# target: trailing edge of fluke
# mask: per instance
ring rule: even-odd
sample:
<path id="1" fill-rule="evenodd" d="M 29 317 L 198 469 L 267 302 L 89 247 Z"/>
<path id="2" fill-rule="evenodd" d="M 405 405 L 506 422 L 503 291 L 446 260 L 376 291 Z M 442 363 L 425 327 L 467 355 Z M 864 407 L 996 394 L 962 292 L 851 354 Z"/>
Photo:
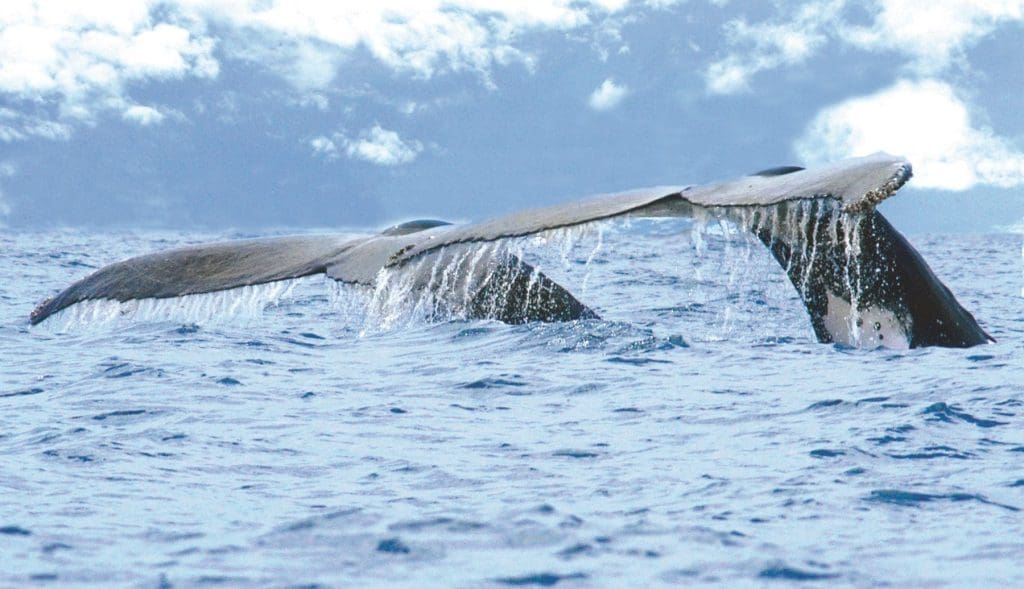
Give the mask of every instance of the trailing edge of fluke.
<path id="1" fill-rule="evenodd" d="M 597 318 L 597 314 L 559 285 L 495 243 L 505 239 L 617 217 L 688 217 L 711 214 L 724 218 L 753 233 L 770 251 L 786 272 L 805 305 L 818 340 L 864 347 L 970 346 L 992 341 L 910 244 L 874 207 L 897 191 L 912 176 L 909 162 L 882 153 L 805 169 L 794 167 L 774 168 L 726 182 L 692 186 L 656 187 L 600 196 L 460 226 L 437 221 L 412 221 L 369 236 L 313 235 L 246 240 L 189 247 L 135 257 L 103 267 L 38 306 L 29 317 L 33 325 L 77 303 L 90 300 L 124 301 L 180 297 L 321 274 L 342 282 L 376 287 L 386 271 L 405 272 L 408 292 L 428 292 L 463 317 L 496 319 L 511 323 Z M 440 267 L 445 279 L 436 279 Z"/>

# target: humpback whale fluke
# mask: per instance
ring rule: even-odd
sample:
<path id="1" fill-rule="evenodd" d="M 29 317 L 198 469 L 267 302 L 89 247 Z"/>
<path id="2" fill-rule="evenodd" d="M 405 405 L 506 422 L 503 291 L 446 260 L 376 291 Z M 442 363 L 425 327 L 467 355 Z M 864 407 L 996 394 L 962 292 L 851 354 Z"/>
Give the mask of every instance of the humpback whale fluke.
<path id="1" fill-rule="evenodd" d="M 911 164 L 884 153 L 805 169 L 793 166 L 772 168 L 730 181 L 703 185 L 647 188 L 531 210 L 459 227 L 435 220 L 411 221 L 370 236 L 315 235 L 248 240 L 190 247 L 135 257 L 104 267 L 36 307 L 30 318 L 33 325 L 79 302 L 104 299 L 118 301 L 180 297 L 321 274 L 340 282 L 387 289 L 387 271 L 407 272 L 404 290 L 430 295 L 466 317 L 496 319 L 511 323 L 597 318 L 596 314 L 560 285 L 496 243 L 506 239 L 618 217 L 693 217 L 710 213 L 752 232 L 782 265 L 804 303 L 819 341 L 864 346 L 916 347 L 930 345 L 964 347 L 992 340 L 931 270 L 917 251 L 874 207 L 893 194 L 911 177 Z"/>

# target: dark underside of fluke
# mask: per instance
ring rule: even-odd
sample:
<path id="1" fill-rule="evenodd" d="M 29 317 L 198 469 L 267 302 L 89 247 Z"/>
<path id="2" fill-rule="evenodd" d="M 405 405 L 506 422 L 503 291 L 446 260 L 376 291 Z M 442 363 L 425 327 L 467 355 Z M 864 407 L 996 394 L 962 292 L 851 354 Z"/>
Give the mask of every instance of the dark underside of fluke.
<path id="1" fill-rule="evenodd" d="M 369 236 L 316 235 L 259 239 L 198 246 L 139 256 L 103 267 L 38 306 L 31 314 L 32 325 L 82 301 L 162 299 L 213 292 L 321 274 L 341 282 L 379 287 L 387 273 L 403 273 L 411 292 L 427 292 L 461 317 L 498 319 L 509 323 L 595 319 L 598 315 L 561 286 L 498 244 L 512 238 L 619 217 L 690 217 L 712 214 L 755 234 L 784 269 L 805 304 L 818 341 L 868 347 L 971 346 L 992 341 L 906 239 L 874 207 L 897 191 L 912 175 L 908 162 L 880 153 L 810 169 L 789 166 L 774 168 L 726 182 L 694 186 L 657 187 L 601 196 L 458 227 L 439 221 L 412 221 Z M 446 279 L 435 280 L 441 267 Z"/>

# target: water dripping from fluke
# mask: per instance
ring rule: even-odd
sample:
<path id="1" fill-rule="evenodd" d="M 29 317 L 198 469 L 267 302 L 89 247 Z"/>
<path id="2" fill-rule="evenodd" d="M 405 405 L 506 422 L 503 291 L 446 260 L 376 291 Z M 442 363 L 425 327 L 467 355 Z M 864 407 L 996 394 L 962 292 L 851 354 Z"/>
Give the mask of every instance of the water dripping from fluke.
<path id="1" fill-rule="evenodd" d="M 318 274 L 369 291 L 361 335 L 427 321 L 492 319 L 512 324 L 597 319 L 600 314 L 547 275 L 559 271 L 568 276 L 580 264 L 584 297 L 591 297 L 592 271 L 605 254 L 620 260 L 636 234 L 611 246 L 604 225 L 614 220 L 630 232 L 634 218 L 691 219 L 690 240 L 698 257 L 720 244 L 723 259 L 711 272 L 679 270 L 683 289 L 712 277 L 725 307 L 718 317 L 719 330 L 731 338 L 764 315 L 734 304 L 752 295 L 736 285 L 748 282 L 753 249 L 749 239 L 737 249 L 736 235 L 753 235 L 780 264 L 809 316 L 816 340 L 859 348 L 940 346 L 967 347 L 992 340 L 933 273 L 915 249 L 874 207 L 897 191 L 912 175 L 909 163 L 882 153 L 807 169 L 784 168 L 788 173 L 747 176 L 731 181 L 698 186 L 637 189 L 515 214 L 461 227 L 435 221 L 415 221 L 373 235 L 305 235 L 246 240 L 181 248 L 137 257 L 103 267 L 38 306 L 30 315 L 32 325 L 63 312 L 64 327 L 122 319 L 185 320 L 258 313 L 289 295 L 297 280 Z M 602 279 L 626 283 L 613 274 L 644 264 L 645 255 L 634 255 Z M 533 255 L 537 246 L 556 250 L 555 258 Z M 592 245 L 578 254 L 579 242 L 590 240 Z M 661 253 L 663 243 L 646 250 Z M 758 294 L 755 305 L 768 304 Z M 653 286 L 640 275 L 644 289 Z M 762 334 L 762 341 L 778 334 Z"/>

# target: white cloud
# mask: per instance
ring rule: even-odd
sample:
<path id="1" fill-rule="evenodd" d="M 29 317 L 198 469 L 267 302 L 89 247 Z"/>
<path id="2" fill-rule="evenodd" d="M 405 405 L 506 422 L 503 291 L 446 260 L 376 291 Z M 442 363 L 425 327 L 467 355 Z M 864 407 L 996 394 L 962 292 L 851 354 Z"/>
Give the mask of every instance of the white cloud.
<path id="1" fill-rule="evenodd" d="M 897 50 L 909 56 L 918 70 L 927 74 L 938 72 L 948 66 L 953 58 L 962 54 L 965 48 L 987 35 L 1001 23 L 1024 20 L 1024 0 L 930 0 L 924 5 L 918 0 L 877 0 L 878 10 L 874 22 L 868 27 L 849 27 L 839 31 L 844 40 L 855 45 L 874 50 Z"/>
<path id="2" fill-rule="evenodd" d="M 610 110 L 618 106 L 629 93 L 629 89 L 624 85 L 618 85 L 609 77 L 597 88 L 591 93 L 588 103 L 591 108 L 598 111 L 605 111 Z"/>
<path id="3" fill-rule="evenodd" d="M 102 115 L 115 112 L 125 120 L 146 124 L 157 123 L 168 110 L 160 105 L 138 106 L 130 91 L 152 80 L 217 77 L 224 58 L 245 60 L 259 64 L 288 81 L 303 94 L 315 95 L 332 85 L 346 62 L 358 53 L 367 53 L 390 70 L 425 79 L 445 72 L 476 71 L 488 85 L 493 67 L 518 62 L 531 69 L 535 58 L 517 45 L 517 40 L 530 32 L 567 31 L 584 27 L 600 27 L 608 18 L 641 5 L 629 0 L 545 0 L 518 2 L 507 0 L 381 0 L 367 3 L 297 0 L 124 0 L 114 3 L 85 3 L 74 0 L 5 0 L 0 15 L 0 98 L 21 116 L 0 120 L 0 140 L 9 141 L 31 137 L 66 137 L 76 124 L 95 124 Z M 646 6 L 665 7 L 674 0 L 647 0 Z"/>
<path id="4" fill-rule="evenodd" d="M 802 160 L 813 163 L 883 151 L 907 157 L 915 166 L 915 187 L 963 190 L 981 184 L 1008 187 L 1024 185 L 1024 153 L 988 128 L 976 126 L 968 107 L 956 94 L 950 85 L 936 80 L 902 81 L 875 94 L 851 99 L 829 107 L 818 113 L 794 148 Z"/>
<path id="5" fill-rule="evenodd" d="M 0 185 L 0 225 L 2 225 L 2 219 L 10 215 L 11 209 L 10 205 L 7 202 L 2 185 Z M 5 161 L 0 163 L 0 180 L 16 175 L 16 168 L 10 161 Z"/>
<path id="6" fill-rule="evenodd" d="M 715 94 L 731 94 L 748 89 L 755 73 L 797 64 L 810 58 L 830 41 L 864 51 L 901 54 L 905 72 L 917 80 L 904 80 L 873 95 L 849 99 L 820 111 L 794 146 L 799 156 L 810 163 L 884 151 L 907 157 L 915 164 L 915 186 L 956 190 L 964 190 L 980 184 L 1004 187 L 1024 185 L 1024 154 L 1016 145 L 980 124 L 951 84 L 941 79 L 955 63 L 966 67 L 965 50 L 1004 23 L 1024 21 L 1024 0 L 934 0 L 926 4 L 913 0 L 814 0 L 801 4 L 793 16 L 782 20 L 749 24 L 741 19 L 727 24 L 732 51 L 706 69 L 707 90 Z M 854 8 L 865 8 L 872 16 L 869 24 L 850 24 L 846 19 Z"/>
<path id="7" fill-rule="evenodd" d="M 344 132 L 335 132 L 330 137 L 321 135 L 310 140 L 309 145 L 315 155 L 331 160 L 337 159 L 341 150 L 350 158 L 384 166 L 393 166 L 412 163 L 425 148 L 421 142 L 413 140 L 403 140 L 397 132 L 385 129 L 378 124 L 371 128 L 363 131 L 357 138 L 348 137 Z"/>
<path id="8" fill-rule="evenodd" d="M 33 2 L 26 0 L 6 0 L 0 15 L 0 93 L 12 108 L 24 107 L 19 117 L 6 117 L 0 134 L 7 141 L 33 136 L 63 138 L 70 133 L 69 123 L 94 121 L 98 114 L 110 111 L 120 112 L 127 120 L 157 122 L 152 112 L 146 115 L 129 98 L 127 87 L 137 81 L 190 77 L 209 78 L 217 75 L 218 64 L 212 55 L 215 40 L 189 30 L 190 23 L 158 22 L 152 13 L 162 8 L 146 0 L 127 0 L 115 3 L 84 3 L 68 0 Z"/>
<path id="9" fill-rule="evenodd" d="M 645 0 L 644 4 L 652 8 L 659 9 L 663 9 L 671 7 L 678 4 L 682 4 L 688 0 Z M 710 0 L 712 4 L 723 4 L 729 0 Z"/>
<path id="10" fill-rule="evenodd" d="M 327 87 L 333 81 L 341 64 L 360 48 L 392 70 L 423 78 L 450 71 L 476 71 L 486 80 L 492 67 L 518 62 L 530 67 L 534 59 L 515 45 L 516 38 L 533 31 L 556 30 L 565 31 L 592 24 L 597 19 L 627 9 L 628 0 L 548 0 L 525 2 L 506 0 L 380 0 L 370 3 L 267 0 L 261 2 L 238 0 L 176 0 L 180 11 L 196 21 L 214 23 L 228 31 L 223 43 L 227 52 L 257 60 L 290 80 L 298 88 L 307 90 Z"/>
<path id="11" fill-rule="evenodd" d="M 152 107 L 139 105 L 133 105 L 126 108 L 122 113 L 122 119 L 129 121 L 134 122 L 142 126 L 147 126 L 160 123 L 164 120 L 165 116 L 162 112 Z"/>
<path id="12" fill-rule="evenodd" d="M 330 100 L 325 94 L 313 92 L 299 98 L 297 102 L 300 106 L 307 107 L 313 107 L 320 111 L 325 112 L 330 108 Z"/>
<path id="13" fill-rule="evenodd" d="M 728 95 L 748 89 L 752 77 L 759 72 L 800 63 L 811 57 L 830 40 L 859 49 L 875 52 L 898 52 L 907 59 L 906 64 L 920 76 L 936 76 L 962 57 L 965 50 L 1003 24 L 1024 22 L 1024 0 L 932 0 L 924 4 L 918 0 L 811 0 L 801 4 L 790 17 L 752 24 L 740 18 L 726 24 L 726 37 L 733 50 L 720 59 L 710 64 L 705 73 L 708 92 Z M 844 17 L 858 8 L 864 9 L 875 16 L 869 25 L 852 24 Z M 792 3 L 781 3 L 781 10 L 788 10 Z"/>
<path id="14" fill-rule="evenodd" d="M 71 127 L 68 125 L 11 109 L 0 107 L 0 141 L 9 142 L 26 139 L 30 137 L 39 137 L 52 140 L 67 140 L 71 134 Z"/>
<path id="15" fill-rule="evenodd" d="M 731 45 L 749 45 L 747 51 L 731 53 L 722 59 L 710 64 L 705 74 L 708 91 L 715 94 L 731 94 L 747 90 L 752 76 L 762 71 L 799 63 L 807 59 L 827 41 L 826 28 L 835 22 L 844 4 L 844 0 L 824 0 L 806 3 L 799 8 L 793 18 L 788 21 L 751 24 L 742 19 L 734 20 L 726 24 L 726 37 Z"/>
<path id="16" fill-rule="evenodd" d="M 379 165 L 390 166 L 410 163 L 415 160 L 423 150 L 423 145 L 416 140 L 408 141 L 402 140 L 398 133 L 388 130 L 377 125 L 370 129 L 363 132 L 357 140 L 345 140 L 344 146 L 346 154 L 351 158 L 358 159 Z"/>
<path id="17" fill-rule="evenodd" d="M 336 145 L 332 139 L 325 136 L 319 136 L 309 140 L 309 145 L 313 150 L 314 154 L 322 156 L 328 159 L 336 159 L 338 151 Z"/>

